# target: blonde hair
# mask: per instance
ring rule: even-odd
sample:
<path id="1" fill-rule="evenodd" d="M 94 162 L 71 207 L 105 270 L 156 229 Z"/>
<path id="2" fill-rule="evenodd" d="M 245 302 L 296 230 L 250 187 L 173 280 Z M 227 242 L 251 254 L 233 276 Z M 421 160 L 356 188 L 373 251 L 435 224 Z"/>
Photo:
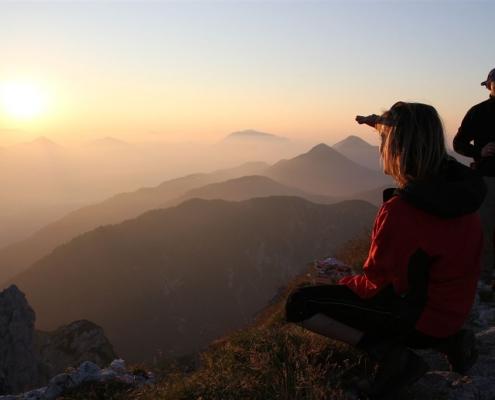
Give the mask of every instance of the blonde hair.
<path id="1" fill-rule="evenodd" d="M 391 175 L 401 187 L 413 180 L 425 180 L 437 175 L 446 156 L 443 127 L 439 116 L 435 108 L 429 105 L 418 103 L 397 102 L 379 118 L 384 123 L 379 123 L 377 127 L 382 137 L 382 143 L 380 151 L 385 173 Z"/>

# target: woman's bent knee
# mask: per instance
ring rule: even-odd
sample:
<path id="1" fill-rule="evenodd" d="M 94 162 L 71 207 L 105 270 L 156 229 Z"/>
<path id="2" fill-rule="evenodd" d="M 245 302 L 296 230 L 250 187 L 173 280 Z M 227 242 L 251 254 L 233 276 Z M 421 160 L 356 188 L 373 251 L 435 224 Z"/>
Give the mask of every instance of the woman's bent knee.
<path id="1" fill-rule="evenodd" d="M 297 323 L 309 318 L 313 315 L 312 314 L 309 309 L 308 302 L 308 297 L 305 293 L 305 289 L 304 287 L 298 288 L 292 291 L 288 297 L 285 307 L 285 314 L 287 322 Z"/>

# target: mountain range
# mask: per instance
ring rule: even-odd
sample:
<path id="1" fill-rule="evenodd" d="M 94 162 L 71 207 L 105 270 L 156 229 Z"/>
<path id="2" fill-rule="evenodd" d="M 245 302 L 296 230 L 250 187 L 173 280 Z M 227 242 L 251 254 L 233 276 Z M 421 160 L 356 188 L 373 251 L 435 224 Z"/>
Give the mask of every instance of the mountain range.
<path id="1" fill-rule="evenodd" d="M 216 182 L 240 176 L 256 174 L 265 169 L 268 165 L 264 163 L 254 162 L 242 165 L 238 167 L 216 171 L 209 174 L 194 174 L 164 182 L 156 187 L 143 188 L 133 192 L 118 194 L 100 203 L 80 208 L 45 226 L 26 239 L 0 250 L 0 283 L 23 271 L 40 258 L 48 254 L 58 246 L 85 232 L 89 231 L 103 225 L 119 223 L 127 219 L 133 218 L 144 212 L 152 209 L 165 207 L 167 203 L 174 199 L 184 195 L 188 190 Z"/>
<path id="2" fill-rule="evenodd" d="M 68 321 L 84 318 L 101 325 L 119 353 L 130 359 L 148 359 L 159 352 L 174 355 L 186 354 L 198 350 L 214 339 L 249 322 L 291 278 L 302 272 L 310 260 L 328 255 L 342 244 L 369 229 L 376 212 L 376 207 L 362 201 L 350 201 L 329 205 L 314 204 L 300 198 L 275 196 L 236 202 L 194 199 L 173 207 L 147 212 L 134 219 L 115 225 L 104 226 L 82 235 L 59 247 L 12 280 L 24 292 L 37 314 L 37 329 L 52 329 Z"/>
<path id="3" fill-rule="evenodd" d="M 297 188 L 281 184 L 265 176 L 257 175 L 251 175 L 211 184 L 190 190 L 180 197 L 169 203 L 169 205 L 175 205 L 192 198 L 211 199 L 220 199 L 232 201 L 240 201 L 258 197 L 283 196 L 294 196 L 306 199 L 316 203 L 329 204 L 342 200 L 342 198 L 311 194 L 303 191 Z"/>
<path id="4" fill-rule="evenodd" d="M 374 204 L 379 204 L 383 186 L 391 180 L 381 173 L 363 167 L 353 162 L 325 144 L 320 144 L 305 153 L 291 159 L 281 161 L 271 166 L 265 163 L 247 163 L 235 168 L 220 170 L 207 174 L 194 174 L 164 182 L 156 187 L 143 188 L 133 192 L 123 193 L 113 196 L 105 201 L 81 208 L 44 227 L 26 239 L 0 250 L 0 283 L 25 270 L 42 257 L 50 253 L 53 249 L 83 233 L 104 225 L 119 223 L 149 210 L 177 205 L 182 201 L 196 197 L 208 199 L 243 200 L 251 198 L 278 195 L 297 196 L 315 202 L 328 204 L 347 199 L 364 199 Z"/>

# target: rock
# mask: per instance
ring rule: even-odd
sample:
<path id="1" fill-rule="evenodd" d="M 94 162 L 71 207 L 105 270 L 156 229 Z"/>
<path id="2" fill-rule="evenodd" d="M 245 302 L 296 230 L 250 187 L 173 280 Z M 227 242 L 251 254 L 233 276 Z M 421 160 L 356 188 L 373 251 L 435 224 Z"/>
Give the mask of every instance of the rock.
<path id="1" fill-rule="evenodd" d="M 74 375 L 75 379 L 78 384 L 84 382 L 97 381 L 100 373 L 100 368 L 94 363 L 90 361 L 84 361 L 80 366 L 77 371 Z"/>
<path id="2" fill-rule="evenodd" d="M 478 319 L 480 325 L 484 326 L 495 323 L 495 308 L 486 306 L 487 305 L 483 305 L 479 310 Z"/>
<path id="3" fill-rule="evenodd" d="M 47 383 L 49 378 L 65 371 L 68 367 L 81 365 L 77 376 L 83 379 L 90 379 L 91 374 L 95 375 L 95 367 L 99 369 L 97 365 L 106 365 L 116 357 L 111 345 L 105 336 L 102 328 L 88 321 L 83 320 L 74 322 L 60 328 L 53 332 L 35 332 L 34 328 L 35 314 L 29 305 L 24 295 L 16 286 L 12 286 L 0 293 L 0 394 L 15 394 Z M 57 381 L 51 380 L 50 393 L 56 393 Z M 39 394 L 39 390 L 30 392 L 29 396 L 36 399 Z M 83 364 L 88 360 L 92 364 Z M 56 379 L 66 379 L 57 376 Z"/>
<path id="4" fill-rule="evenodd" d="M 45 400 L 44 396 L 46 391 L 46 387 L 45 387 L 30 391 L 22 395 L 21 399 L 24 400 Z"/>
<path id="5" fill-rule="evenodd" d="M 123 383 L 131 387 L 138 388 L 144 385 L 150 385 L 154 384 L 154 376 L 151 372 L 141 371 L 135 374 L 128 372 L 125 368 L 125 364 L 124 360 L 118 359 L 113 362 L 111 367 L 100 369 L 95 363 L 88 361 L 82 363 L 77 370 L 67 373 L 58 374 L 50 380 L 48 386 L 16 396 L 0 396 L 0 400 L 56 400 L 65 394 L 68 390 L 77 388 L 86 382 L 116 382 Z M 114 370 L 118 368 L 120 372 Z"/>
<path id="6" fill-rule="evenodd" d="M 40 376 L 39 359 L 34 350 L 34 326 L 35 316 L 34 312 L 29 305 L 23 293 L 14 285 L 13 285 L 0 293 L 0 372 L 0 394 L 14 394 L 30 388 L 40 383 Z"/>
<path id="7" fill-rule="evenodd" d="M 125 366 L 125 361 L 122 359 L 116 359 L 111 362 L 110 367 L 112 369 L 118 373 L 126 373 L 127 371 L 126 364 Z"/>
<path id="8" fill-rule="evenodd" d="M 493 400 L 495 397 L 495 379 L 491 378 L 475 376 L 471 377 L 463 377 L 457 374 L 447 372 L 435 371 L 429 373 L 410 389 L 413 395 L 412 399 L 423 400 Z"/>
<path id="9" fill-rule="evenodd" d="M 409 393 L 411 399 L 418 400 L 495 400 L 495 327 L 490 327 L 477 334 L 478 347 L 480 354 L 477 362 L 469 372 L 468 376 L 464 376 L 446 371 L 436 370 L 430 372 L 417 383 L 410 388 Z M 439 363 L 438 353 L 431 351 L 426 351 L 419 353 L 427 360 L 433 369 L 444 367 L 446 364 Z"/>
<path id="10" fill-rule="evenodd" d="M 110 368 L 105 368 L 107 369 L 103 369 L 100 373 L 99 380 L 103 382 L 105 382 L 113 380 L 118 376 L 117 372 Z"/>
<path id="11" fill-rule="evenodd" d="M 487 377 L 491 377 L 495 378 L 495 327 L 491 327 L 477 334 L 477 342 L 479 354 L 480 354 L 477 362 L 474 366 L 470 372 L 471 376 Z"/>
<path id="12" fill-rule="evenodd" d="M 67 390 L 76 387 L 78 383 L 76 381 L 71 375 L 67 373 L 63 373 L 55 376 L 50 381 L 48 385 L 47 389 L 45 393 L 45 400 L 54 400 L 62 394 Z"/>
<path id="13" fill-rule="evenodd" d="M 480 352 L 486 355 L 495 355 L 495 327 L 491 327 L 477 334 L 477 339 L 478 345 Z"/>
<path id="14" fill-rule="evenodd" d="M 77 366 L 86 361 L 91 361 L 96 364 L 101 366 L 106 365 L 116 357 L 112 346 L 104 334 L 103 329 L 97 325 L 87 320 L 79 320 L 62 327 L 52 332 L 37 332 L 37 349 L 43 362 L 47 376 L 53 376 L 64 371 L 70 366 Z"/>

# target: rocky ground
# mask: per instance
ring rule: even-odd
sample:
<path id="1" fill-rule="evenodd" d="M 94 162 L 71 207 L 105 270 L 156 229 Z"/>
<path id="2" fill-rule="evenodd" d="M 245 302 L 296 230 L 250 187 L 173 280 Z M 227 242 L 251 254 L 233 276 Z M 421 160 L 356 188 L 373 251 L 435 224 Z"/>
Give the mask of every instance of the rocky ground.
<path id="1" fill-rule="evenodd" d="M 479 356 L 478 360 L 467 376 L 462 376 L 456 373 L 448 372 L 448 365 L 444 357 L 438 353 L 431 351 L 420 352 L 431 366 L 431 371 L 411 388 L 408 394 L 410 399 L 419 400 L 495 400 L 495 301 L 491 299 L 487 301 L 481 301 L 478 296 L 469 324 L 477 333 Z"/>

